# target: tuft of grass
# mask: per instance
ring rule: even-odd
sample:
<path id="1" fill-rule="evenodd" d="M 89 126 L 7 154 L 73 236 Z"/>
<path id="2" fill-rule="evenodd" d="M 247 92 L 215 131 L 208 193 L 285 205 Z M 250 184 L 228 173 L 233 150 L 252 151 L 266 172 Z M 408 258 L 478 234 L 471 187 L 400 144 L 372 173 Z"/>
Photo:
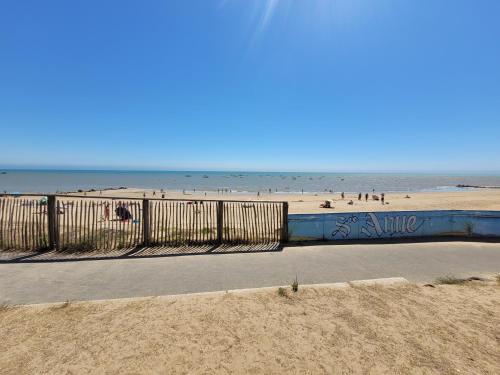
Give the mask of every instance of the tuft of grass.
<path id="1" fill-rule="evenodd" d="M 65 245 L 62 249 L 63 252 L 74 253 L 81 253 L 95 250 L 96 247 L 94 242 L 89 241 L 81 241 L 83 242 L 73 243 L 69 243 Z"/>
<path id="2" fill-rule="evenodd" d="M 435 282 L 436 284 L 447 285 L 460 285 L 464 284 L 467 280 L 460 278 L 455 277 L 455 276 L 448 275 L 446 276 L 436 278 Z"/>
<path id="3" fill-rule="evenodd" d="M 12 307 L 7 303 L 0 303 L 0 312 L 4 312 L 10 309 Z"/>
<path id="4" fill-rule="evenodd" d="M 48 241 L 48 237 L 44 234 L 42 235 L 40 235 L 38 239 L 38 247 L 36 250 L 40 252 L 44 251 L 49 249 Z"/>
<path id="5" fill-rule="evenodd" d="M 497 274 L 495 277 L 497 283 L 500 284 L 500 274 Z"/>
<path id="6" fill-rule="evenodd" d="M 285 288 L 281 287 L 279 287 L 278 290 L 278 295 L 282 297 L 286 297 L 287 296 L 287 292 Z"/>
<path id="7" fill-rule="evenodd" d="M 203 235 L 207 235 L 212 233 L 213 232 L 212 228 L 210 228 L 206 227 L 202 229 L 201 232 Z"/>
<path id="8" fill-rule="evenodd" d="M 297 275 L 295 279 L 292 283 L 291 286 L 292 290 L 294 293 L 298 292 L 299 285 L 297 277 Z"/>

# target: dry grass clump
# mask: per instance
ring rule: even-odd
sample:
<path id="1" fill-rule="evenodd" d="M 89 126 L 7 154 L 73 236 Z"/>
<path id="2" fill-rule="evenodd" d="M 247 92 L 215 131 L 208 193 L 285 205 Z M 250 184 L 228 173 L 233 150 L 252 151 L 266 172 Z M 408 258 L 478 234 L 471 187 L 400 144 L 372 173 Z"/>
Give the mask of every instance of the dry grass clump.
<path id="1" fill-rule="evenodd" d="M 436 284 L 447 285 L 461 285 L 467 282 L 467 280 L 462 278 L 455 277 L 455 276 L 448 275 L 446 276 L 436 278 L 435 282 Z"/>
<path id="2" fill-rule="evenodd" d="M 81 253 L 90 252 L 96 249 L 96 245 L 94 242 L 90 241 L 80 241 L 82 242 L 68 243 L 62 247 L 60 251 L 66 253 L 71 253 L 76 254 Z"/>
<path id="3" fill-rule="evenodd" d="M 287 297 L 288 295 L 288 294 L 285 288 L 281 287 L 279 287 L 277 292 L 280 297 Z"/>
<path id="4" fill-rule="evenodd" d="M 298 281 L 297 276 L 296 277 L 292 283 L 291 286 L 292 290 L 294 293 L 298 292 L 299 285 Z"/>

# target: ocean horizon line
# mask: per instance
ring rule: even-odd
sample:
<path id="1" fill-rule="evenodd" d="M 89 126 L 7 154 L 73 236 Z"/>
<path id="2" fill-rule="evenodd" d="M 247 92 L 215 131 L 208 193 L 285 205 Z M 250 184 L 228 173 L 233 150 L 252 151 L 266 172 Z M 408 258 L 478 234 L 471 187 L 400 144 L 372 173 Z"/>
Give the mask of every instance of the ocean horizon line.
<path id="1" fill-rule="evenodd" d="M 500 171 L 492 170 L 391 170 L 379 170 L 375 171 L 367 170 L 342 170 L 334 171 L 316 170 L 312 171 L 288 170 L 247 170 L 243 169 L 239 170 L 235 169 L 152 169 L 130 168 L 78 168 L 42 167 L 38 168 L 32 167 L 0 167 L 0 172 L 75 172 L 102 173 L 100 172 L 118 173 L 122 172 L 129 173 L 226 173 L 247 173 L 251 174 L 268 173 L 277 174 L 281 173 L 286 174 L 336 174 L 371 175 L 383 174 L 394 175 L 444 175 L 455 176 L 459 175 L 468 176 L 500 176 Z"/>

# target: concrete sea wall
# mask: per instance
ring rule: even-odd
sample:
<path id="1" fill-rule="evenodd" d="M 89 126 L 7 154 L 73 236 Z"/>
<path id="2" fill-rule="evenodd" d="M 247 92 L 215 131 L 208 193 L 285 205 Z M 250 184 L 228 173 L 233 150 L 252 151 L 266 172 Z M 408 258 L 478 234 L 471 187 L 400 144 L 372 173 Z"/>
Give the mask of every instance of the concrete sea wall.
<path id="1" fill-rule="evenodd" d="M 500 237 L 500 211 L 467 211 L 446 210 L 442 211 L 414 211 L 372 212 L 331 213 L 319 214 L 290 214 L 288 222 L 289 240 L 294 241 L 321 240 L 358 240 L 425 237 L 443 237 L 447 236 L 468 237 Z"/>

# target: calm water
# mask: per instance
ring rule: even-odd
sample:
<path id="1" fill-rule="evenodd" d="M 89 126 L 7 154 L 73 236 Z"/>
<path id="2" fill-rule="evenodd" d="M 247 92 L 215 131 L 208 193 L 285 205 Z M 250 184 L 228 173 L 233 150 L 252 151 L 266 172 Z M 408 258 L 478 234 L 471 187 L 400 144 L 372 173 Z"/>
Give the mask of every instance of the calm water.
<path id="1" fill-rule="evenodd" d="M 236 172 L 221 172 L 119 171 L 50 171 L 6 170 L 7 174 L 0 174 L 0 192 L 38 192 L 42 193 L 96 189 L 115 187 L 147 188 L 177 190 L 201 190 L 211 191 L 224 188 L 239 192 L 276 191 L 283 193 L 303 192 L 323 192 L 327 190 L 351 192 L 384 191 L 425 191 L 456 190 L 456 185 L 460 184 L 490 186 L 500 186 L 500 175 L 476 175 L 408 174 L 356 173 L 344 173 Z"/>

